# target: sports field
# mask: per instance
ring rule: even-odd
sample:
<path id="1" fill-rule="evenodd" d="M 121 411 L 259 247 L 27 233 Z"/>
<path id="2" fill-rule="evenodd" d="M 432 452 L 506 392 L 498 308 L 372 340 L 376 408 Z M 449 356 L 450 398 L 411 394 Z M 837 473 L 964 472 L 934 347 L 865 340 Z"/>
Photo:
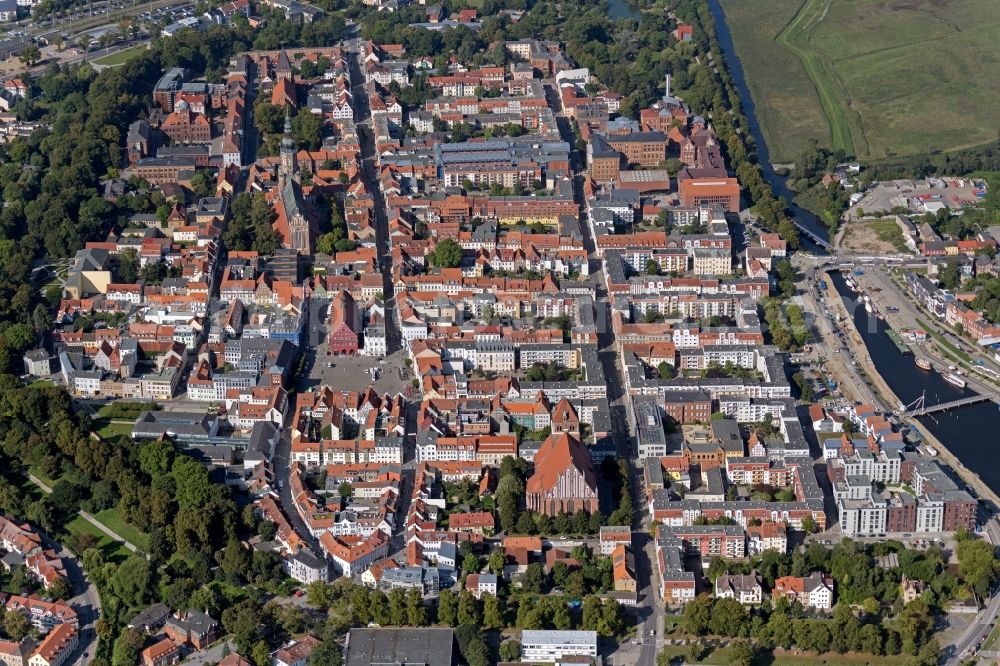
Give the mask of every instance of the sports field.
<path id="1" fill-rule="evenodd" d="M 996 107 L 1000 106 L 1000 78 L 994 73 L 1000 61 L 1000 13 L 994 0 L 721 0 L 774 162 L 790 161 L 815 138 L 824 146 L 842 149 L 863 159 L 961 149 L 997 139 Z"/>

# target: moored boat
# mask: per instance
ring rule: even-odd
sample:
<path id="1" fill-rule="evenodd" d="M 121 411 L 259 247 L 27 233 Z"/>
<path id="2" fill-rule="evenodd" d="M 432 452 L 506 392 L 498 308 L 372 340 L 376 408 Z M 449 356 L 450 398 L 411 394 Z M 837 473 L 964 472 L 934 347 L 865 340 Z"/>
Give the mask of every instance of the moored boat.
<path id="1" fill-rule="evenodd" d="M 915 365 L 919 368 L 923 370 L 929 371 L 933 370 L 932 364 L 927 360 L 923 358 L 915 358 Z"/>
<path id="2" fill-rule="evenodd" d="M 870 303 L 866 301 L 864 306 L 866 311 L 870 314 L 874 313 L 873 312 L 873 309 Z"/>
<path id="3" fill-rule="evenodd" d="M 966 382 L 964 379 L 953 373 L 947 373 L 943 375 L 945 380 L 954 385 L 960 388 L 966 388 Z"/>

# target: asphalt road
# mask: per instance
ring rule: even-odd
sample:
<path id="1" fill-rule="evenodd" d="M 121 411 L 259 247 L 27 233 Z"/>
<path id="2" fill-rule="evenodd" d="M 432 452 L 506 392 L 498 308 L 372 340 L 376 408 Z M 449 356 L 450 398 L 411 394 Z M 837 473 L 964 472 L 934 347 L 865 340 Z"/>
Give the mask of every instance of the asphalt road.
<path id="1" fill-rule="evenodd" d="M 380 183 L 378 177 L 378 159 L 371 124 L 371 114 L 367 95 L 364 88 L 365 81 L 360 61 L 360 40 L 352 39 L 347 42 L 353 50 L 350 60 L 350 74 L 353 92 L 354 113 L 361 145 L 361 175 L 366 186 L 373 196 L 376 239 L 376 246 L 383 283 L 387 350 L 389 354 L 401 348 L 402 344 L 397 317 L 392 280 L 392 263 L 385 201 L 380 189 Z"/>
<path id="2" fill-rule="evenodd" d="M 91 663 L 96 655 L 96 623 L 101 613 L 101 602 L 99 593 L 94 585 L 86 577 L 79 561 L 73 553 L 47 535 L 42 534 L 47 542 L 47 547 L 51 547 L 62 560 L 72 590 L 76 591 L 76 596 L 64 600 L 77 612 L 79 624 L 79 644 L 66 662 L 69 666 L 85 666 Z M 44 491 L 49 492 L 44 485 L 39 484 Z"/>

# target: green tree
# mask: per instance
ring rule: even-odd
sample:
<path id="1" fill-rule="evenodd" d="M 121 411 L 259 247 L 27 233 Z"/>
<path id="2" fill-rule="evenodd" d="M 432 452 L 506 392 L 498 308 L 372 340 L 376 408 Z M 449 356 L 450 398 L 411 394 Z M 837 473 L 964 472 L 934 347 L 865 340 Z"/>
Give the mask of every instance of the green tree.
<path id="1" fill-rule="evenodd" d="M 520 642 L 513 639 L 509 639 L 504 641 L 500 644 L 499 651 L 500 660 L 506 662 L 516 662 L 520 660 L 522 651 Z"/>
<path id="2" fill-rule="evenodd" d="M 545 574 L 541 565 L 537 563 L 531 563 L 526 568 L 522 581 L 522 587 L 526 592 L 535 593 L 542 593 L 545 583 Z"/>
<path id="3" fill-rule="evenodd" d="M 712 625 L 719 632 L 729 636 L 747 636 L 750 632 L 750 615 L 740 602 L 734 599 L 725 598 L 716 600 L 712 610 Z"/>
<path id="4" fill-rule="evenodd" d="M 957 546 L 955 551 L 959 561 L 959 571 L 963 579 L 980 598 L 985 598 L 988 594 L 990 588 L 997 578 L 1000 568 L 994 547 L 987 542 L 973 537 L 967 530 L 961 530 L 956 533 Z"/>
<path id="5" fill-rule="evenodd" d="M 713 597 L 703 593 L 687 604 L 686 604 L 683 611 L 683 620 L 688 633 L 696 635 L 704 635 L 709 633 L 713 629 L 712 614 L 714 602 Z"/>
<path id="6" fill-rule="evenodd" d="M 457 267 L 461 264 L 462 256 L 462 248 L 456 241 L 450 238 L 446 238 L 436 244 L 433 251 L 429 256 L 434 266 L 442 268 L 453 268 Z"/>
<path id="7" fill-rule="evenodd" d="M 614 599 L 608 599 L 601 605 L 601 617 L 597 626 L 597 632 L 601 635 L 610 637 L 613 636 L 620 636 L 623 632 L 625 628 L 623 609 L 620 603 Z"/>
<path id="8" fill-rule="evenodd" d="M 309 657 L 309 666 L 342 666 L 343 662 L 343 657 L 339 646 L 334 640 L 325 640 L 314 648 Z"/>
<path id="9" fill-rule="evenodd" d="M 691 662 L 700 662 L 708 653 L 708 649 L 704 642 L 700 640 L 694 640 L 689 643 L 688 648 L 688 660 Z"/>
<path id="10" fill-rule="evenodd" d="M 131 628 L 126 628 L 118 637 L 114 642 L 111 662 L 112 666 L 133 666 L 139 662 L 139 658 L 145 642 L 145 636 L 140 632 Z M 12 613 L 15 615 L 20 615 L 23 617 L 22 613 Z M 20 640 L 18 637 L 13 640 Z"/>
<path id="11" fill-rule="evenodd" d="M 670 364 L 663 360 L 657 367 L 659 378 L 664 380 L 673 379 L 676 375 L 676 370 L 673 365 Z"/>
<path id="12" fill-rule="evenodd" d="M 217 560 L 223 573 L 230 582 L 235 583 L 239 581 L 241 575 L 246 575 L 250 568 L 251 559 L 250 554 L 235 538 L 231 538 L 221 553 L 217 554 Z"/>
<path id="13" fill-rule="evenodd" d="M 400 589 L 394 589 L 388 594 L 389 606 L 389 614 L 390 624 L 397 626 L 401 626 L 406 624 L 407 617 L 406 608 L 406 596 L 404 591 Z"/>
<path id="14" fill-rule="evenodd" d="M 464 590 L 459 593 L 458 610 L 457 616 L 459 624 L 468 624 L 477 626 L 482 624 L 482 615 L 479 607 L 479 603 L 469 590 Z"/>
<path id="15" fill-rule="evenodd" d="M 428 625 L 428 614 L 427 609 L 423 602 L 421 591 L 415 588 L 408 591 L 406 600 L 407 608 L 407 624 L 416 627 L 422 627 Z"/>
<path id="16" fill-rule="evenodd" d="M 237 651 L 241 654 L 250 654 L 259 636 L 260 618 L 260 612 L 258 607 L 250 601 L 243 601 L 224 610 L 222 614 L 222 624 L 225 630 L 232 635 Z"/>
<path id="17" fill-rule="evenodd" d="M 316 241 L 316 252 L 322 254 L 333 255 L 336 251 L 336 243 L 340 240 L 334 232 L 329 232 L 319 236 Z"/>
<path id="18" fill-rule="evenodd" d="M 916 655 L 927 639 L 933 629 L 933 618 L 926 602 L 918 598 L 905 606 L 896 618 L 895 626 L 900 635 L 903 651 L 912 655 Z"/>
<path id="19" fill-rule="evenodd" d="M 492 594 L 486 593 L 482 595 L 483 607 L 483 626 L 490 629 L 500 629 L 505 626 L 503 605 L 500 599 Z"/>
<path id="20" fill-rule="evenodd" d="M 322 143 L 322 134 L 323 122 L 320 116 L 307 112 L 299 112 L 292 120 L 292 133 L 297 145 L 299 149 L 314 151 L 319 149 Z"/>
<path id="21" fill-rule="evenodd" d="M 30 68 L 41 59 L 41 53 L 38 47 L 33 44 L 29 44 L 29 45 L 21 49 L 18 58 L 27 68 Z"/>
<path id="22" fill-rule="evenodd" d="M 201 197 L 207 197 L 212 196 L 215 192 L 215 180 L 207 169 L 197 169 L 191 179 L 191 187 L 194 193 Z"/>
<path id="23" fill-rule="evenodd" d="M 19 642 L 32 628 L 27 616 L 23 612 L 17 611 L 9 611 L 5 613 L 3 621 L 4 631 L 11 640 Z"/>
<path id="24" fill-rule="evenodd" d="M 268 666 L 270 663 L 270 651 L 265 640 L 257 640 L 254 644 L 250 652 L 250 660 L 257 666 Z"/>
<path id="25" fill-rule="evenodd" d="M 117 569 L 111 579 L 110 583 L 112 592 L 126 605 L 132 607 L 137 607 L 148 603 L 153 586 L 152 582 L 153 576 L 149 561 L 143 555 L 135 553 L 129 556 Z"/>
<path id="26" fill-rule="evenodd" d="M 753 643 L 747 640 L 736 640 L 731 644 L 730 649 L 729 664 L 736 666 L 750 666 L 755 658 L 757 652 Z"/>
<path id="27" fill-rule="evenodd" d="M 959 288 L 962 282 L 961 275 L 957 262 L 949 261 L 944 264 L 938 271 L 937 277 L 942 287 L 948 290 L 955 290 Z"/>
<path id="28" fill-rule="evenodd" d="M 138 280 L 140 264 L 138 254 L 133 248 L 128 248 L 119 253 L 118 258 L 118 279 L 123 283 L 133 284 Z"/>
<path id="29" fill-rule="evenodd" d="M 502 475 L 494 495 L 503 531 L 510 533 L 515 530 L 520 511 L 521 502 L 524 496 L 524 487 L 522 479 L 515 474 Z"/>
<path id="30" fill-rule="evenodd" d="M 188 607 L 210 614 L 217 613 L 220 601 L 219 596 L 213 587 L 204 585 L 192 591 L 187 602 Z"/>
<path id="31" fill-rule="evenodd" d="M 505 564 L 505 557 L 501 547 L 496 547 L 491 553 L 488 562 L 488 568 L 494 575 L 499 575 L 503 572 L 503 568 Z"/>
<path id="32" fill-rule="evenodd" d="M 458 602 L 455 594 L 452 590 L 446 589 L 440 591 L 438 601 L 438 623 L 446 626 L 453 627 L 457 626 L 458 622 Z"/>
<path id="33" fill-rule="evenodd" d="M 58 578 L 45 590 L 48 596 L 54 599 L 67 599 L 73 594 L 69 582 L 64 578 Z"/>
<path id="34" fill-rule="evenodd" d="M 313 606 L 324 610 L 330 608 L 333 600 L 333 596 L 331 587 L 326 581 L 316 581 L 310 583 L 306 591 L 308 603 Z"/>

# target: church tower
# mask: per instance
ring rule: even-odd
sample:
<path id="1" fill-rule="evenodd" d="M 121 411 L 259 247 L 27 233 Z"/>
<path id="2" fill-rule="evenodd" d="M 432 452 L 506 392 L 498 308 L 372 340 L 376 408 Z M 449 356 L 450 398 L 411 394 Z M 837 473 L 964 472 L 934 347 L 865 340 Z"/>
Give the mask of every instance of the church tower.
<path id="1" fill-rule="evenodd" d="M 284 183 L 291 180 L 297 175 L 296 149 L 292 134 L 290 115 L 286 113 L 284 132 L 280 147 L 279 188 L 284 189 Z"/>

